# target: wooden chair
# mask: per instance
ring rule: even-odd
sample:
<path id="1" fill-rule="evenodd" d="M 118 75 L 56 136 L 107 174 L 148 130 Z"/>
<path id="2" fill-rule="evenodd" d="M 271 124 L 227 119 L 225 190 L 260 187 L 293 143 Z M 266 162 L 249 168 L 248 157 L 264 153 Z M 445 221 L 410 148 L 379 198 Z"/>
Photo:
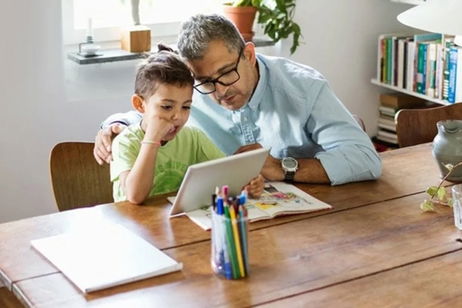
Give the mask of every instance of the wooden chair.
<path id="1" fill-rule="evenodd" d="M 14 294 L 5 287 L 0 287 L 0 307 L 7 308 L 24 308 L 24 304 L 23 306 L 20 301 L 14 296 Z"/>
<path id="2" fill-rule="evenodd" d="M 112 186 L 109 175 L 109 165 L 105 164 L 101 166 L 97 164 L 93 156 L 93 151 L 94 143 L 74 142 L 66 142 L 57 144 L 52 150 L 50 157 L 50 171 L 53 190 L 57 205 L 60 211 L 81 207 L 89 206 L 97 204 L 113 202 L 112 191 Z"/>
<path id="3" fill-rule="evenodd" d="M 462 119 L 462 103 L 456 103 L 451 105 L 437 107 L 424 109 L 402 109 L 397 113 L 395 117 L 397 137 L 399 146 L 402 147 L 414 145 L 429 142 L 433 140 L 437 133 L 436 123 L 441 120 Z"/>

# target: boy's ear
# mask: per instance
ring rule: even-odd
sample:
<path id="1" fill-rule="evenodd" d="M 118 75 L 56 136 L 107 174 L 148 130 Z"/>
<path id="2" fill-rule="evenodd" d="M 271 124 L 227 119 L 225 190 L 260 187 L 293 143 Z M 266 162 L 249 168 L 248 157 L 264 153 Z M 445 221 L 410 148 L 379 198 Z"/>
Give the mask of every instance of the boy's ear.
<path id="1" fill-rule="evenodd" d="M 144 112 L 143 100 L 139 95 L 135 94 L 133 96 L 132 94 L 131 102 L 134 109 L 141 113 L 145 113 Z"/>

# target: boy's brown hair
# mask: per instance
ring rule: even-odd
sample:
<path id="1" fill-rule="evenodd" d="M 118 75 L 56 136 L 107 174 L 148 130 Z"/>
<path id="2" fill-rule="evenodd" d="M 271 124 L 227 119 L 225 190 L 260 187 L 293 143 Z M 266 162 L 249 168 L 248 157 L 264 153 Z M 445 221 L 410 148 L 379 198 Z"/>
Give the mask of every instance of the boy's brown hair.
<path id="1" fill-rule="evenodd" d="M 136 94 L 144 99 L 147 99 L 154 94 L 159 84 L 173 84 L 181 87 L 190 85 L 192 88 L 194 81 L 191 72 L 187 66 L 173 50 L 163 45 L 158 45 L 159 51 L 156 53 L 150 56 L 138 66 L 135 82 L 135 94 Z"/>

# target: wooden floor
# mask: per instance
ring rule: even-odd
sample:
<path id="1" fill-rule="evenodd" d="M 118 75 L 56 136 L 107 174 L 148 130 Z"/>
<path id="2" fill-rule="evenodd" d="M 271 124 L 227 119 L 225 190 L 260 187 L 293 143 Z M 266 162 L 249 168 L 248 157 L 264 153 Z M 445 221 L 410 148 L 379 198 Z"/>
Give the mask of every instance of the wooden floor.
<path id="1" fill-rule="evenodd" d="M 5 308 L 22 308 L 24 307 L 13 294 L 12 292 L 8 291 L 6 287 L 0 287 L 0 307 Z"/>

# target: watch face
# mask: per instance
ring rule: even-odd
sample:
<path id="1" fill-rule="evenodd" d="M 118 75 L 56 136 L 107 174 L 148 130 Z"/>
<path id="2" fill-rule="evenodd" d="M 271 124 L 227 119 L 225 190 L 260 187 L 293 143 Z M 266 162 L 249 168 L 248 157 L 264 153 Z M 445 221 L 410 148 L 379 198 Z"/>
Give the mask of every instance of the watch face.
<path id="1" fill-rule="evenodd" d="M 294 159 L 290 157 L 286 158 L 284 158 L 282 162 L 283 166 L 288 169 L 292 169 L 297 167 L 297 161 Z"/>

